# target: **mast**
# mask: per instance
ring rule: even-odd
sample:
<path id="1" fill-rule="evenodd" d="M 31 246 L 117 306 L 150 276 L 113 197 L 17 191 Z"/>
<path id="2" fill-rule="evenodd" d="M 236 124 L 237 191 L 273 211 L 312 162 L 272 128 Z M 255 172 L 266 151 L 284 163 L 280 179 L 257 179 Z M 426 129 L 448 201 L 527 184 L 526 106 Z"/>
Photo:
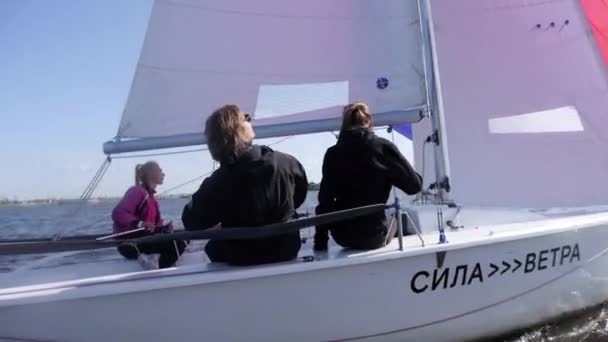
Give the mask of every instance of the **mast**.
<path id="1" fill-rule="evenodd" d="M 432 139 L 434 151 L 436 186 L 440 203 L 446 203 L 451 202 L 449 197 L 450 187 L 450 172 L 447 141 L 441 83 L 437 58 L 437 53 L 433 19 L 430 0 L 418 0 L 422 32 L 422 44 L 424 56 L 425 70 L 430 76 L 430 91 L 428 96 L 430 116 L 432 127 Z M 430 62 L 432 69 L 428 71 L 429 66 L 427 62 Z"/>

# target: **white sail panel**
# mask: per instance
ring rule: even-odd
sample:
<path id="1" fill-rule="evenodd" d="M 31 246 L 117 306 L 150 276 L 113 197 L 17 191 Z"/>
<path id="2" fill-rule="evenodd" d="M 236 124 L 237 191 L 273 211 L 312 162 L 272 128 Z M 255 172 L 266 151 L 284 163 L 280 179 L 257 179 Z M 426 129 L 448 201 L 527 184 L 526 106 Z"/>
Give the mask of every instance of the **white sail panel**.
<path id="1" fill-rule="evenodd" d="M 254 112 L 255 125 L 260 126 L 277 123 L 339 117 L 343 105 L 352 100 L 367 101 L 375 113 L 400 111 L 426 104 L 420 26 L 416 1 L 326 0 L 298 1 L 272 0 L 157 0 L 153 7 L 148 29 L 118 134 L 118 138 L 141 138 L 170 136 L 201 132 L 207 115 L 224 104 L 238 103 L 244 111 L 253 112 L 260 110 L 259 116 Z M 293 92 L 294 87 L 315 85 L 340 84 L 342 88 L 335 91 L 337 98 L 318 99 L 319 91 Z"/>
<path id="2" fill-rule="evenodd" d="M 578 206 L 608 203 L 608 182 L 603 181 L 608 173 L 608 86 L 605 68 L 588 22 L 578 0 L 543 1 L 433 0 L 432 5 L 444 105 L 451 174 L 452 196 L 458 203 L 480 205 L 541 207 Z M 512 118 L 526 114 L 536 115 L 535 120 L 517 120 L 517 131 L 492 131 L 492 123 L 508 124 L 514 129 Z M 546 116 L 552 113 L 557 123 L 549 126 Z M 570 114 L 551 109 L 571 108 Z M 538 120 L 538 113 L 544 113 L 542 120 Z M 548 127 L 539 127 L 544 122 Z"/>
<path id="3" fill-rule="evenodd" d="M 264 85 L 260 86 L 259 90 L 255 115 L 257 119 L 307 112 L 340 106 L 349 101 L 349 89 L 348 82 L 344 81 L 340 82 L 317 83 L 309 84 L 283 85 Z"/>
<path id="4" fill-rule="evenodd" d="M 540 133 L 579 132 L 584 130 L 580 116 L 575 107 L 563 107 L 555 109 L 532 113 L 502 117 L 493 118 L 488 120 L 489 132 L 495 134 L 524 133 Z"/>

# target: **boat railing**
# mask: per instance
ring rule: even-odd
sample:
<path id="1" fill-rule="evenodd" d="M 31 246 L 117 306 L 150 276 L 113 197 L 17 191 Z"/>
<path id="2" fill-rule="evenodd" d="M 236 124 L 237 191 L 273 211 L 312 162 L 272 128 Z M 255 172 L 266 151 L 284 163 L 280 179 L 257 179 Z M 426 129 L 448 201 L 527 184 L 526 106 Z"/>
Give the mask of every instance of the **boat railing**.
<path id="1" fill-rule="evenodd" d="M 295 219 L 290 221 L 255 227 L 233 227 L 221 229 L 192 230 L 161 234 L 132 239 L 99 239 L 99 235 L 93 236 L 72 237 L 67 239 L 57 240 L 50 239 L 42 241 L 34 239 L 22 240 L 8 240 L 0 241 L 0 255 L 35 254 L 90 250 L 114 247 L 123 244 L 133 244 L 167 242 L 178 240 L 232 240 L 255 239 L 287 234 L 292 232 L 296 232 L 309 227 L 329 224 L 389 210 L 393 210 L 398 223 L 398 232 L 399 250 L 403 250 L 403 232 L 402 211 L 400 203 L 397 198 L 393 204 L 377 204 Z"/>

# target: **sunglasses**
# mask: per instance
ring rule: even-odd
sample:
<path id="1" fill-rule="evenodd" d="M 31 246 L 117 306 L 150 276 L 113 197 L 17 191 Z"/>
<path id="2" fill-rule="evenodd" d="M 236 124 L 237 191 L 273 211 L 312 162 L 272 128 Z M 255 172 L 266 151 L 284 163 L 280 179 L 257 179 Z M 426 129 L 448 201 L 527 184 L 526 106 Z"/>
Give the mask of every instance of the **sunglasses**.
<path id="1" fill-rule="evenodd" d="M 252 118 L 250 114 L 246 113 L 244 113 L 244 118 L 246 122 L 251 122 L 252 120 Z"/>

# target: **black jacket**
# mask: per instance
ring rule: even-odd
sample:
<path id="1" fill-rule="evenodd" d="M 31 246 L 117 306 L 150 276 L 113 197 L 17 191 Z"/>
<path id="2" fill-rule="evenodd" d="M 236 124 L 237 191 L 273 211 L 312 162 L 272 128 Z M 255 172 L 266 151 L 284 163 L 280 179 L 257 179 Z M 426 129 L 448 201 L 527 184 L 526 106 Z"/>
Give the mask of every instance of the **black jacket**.
<path id="1" fill-rule="evenodd" d="M 317 214 L 325 213 L 379 203 L 386 203 L 393 185 L 409 194 L 416 194 L 421 190 L 422 179 L 400 152 L 394 144 L 387 140 L 376 136 L 371 129 L 357 129 L 357 130 L 342 132 L 336 145 L 329 148 L 324 157 L 322 173 L 322 179 L 318 196 L 319 203 L 316 209 Z M 372 239 L 382 235 L 386 235 L 386 215 L 383 212 L 324 226 L 317 226 L 315 237 L 315 245 L 320 248 L 328 243 L 328 228 L 336 241 L 358 239 Z"/>
<path id="2" fill-rule="evenodd" d="M 292 156 L 274 151 L 268 147 L 254 145 L 242 153 L 233 163 L 224 163 L 209 177 L 205 179 L 197 192 L 193 194 L 191 202 L 183 209 L 182 220 L 186 230 L 204 230 L 221 223 L 222 228 L 239 227 L 255 227 L 285 221 L 293 217 L 296 209 L 304 202 L 307 192 L 307 177 L 301 164 Z M 213 245 L 212 250 L 206 249 L 212 261 L 219 261 L 238 264 L 253 264 L 278 261 L 295 258 L 300 248 L 300 239 L 299 232 L 274 237 L 250 240 L 210 241 L 208 246 Z"/>

